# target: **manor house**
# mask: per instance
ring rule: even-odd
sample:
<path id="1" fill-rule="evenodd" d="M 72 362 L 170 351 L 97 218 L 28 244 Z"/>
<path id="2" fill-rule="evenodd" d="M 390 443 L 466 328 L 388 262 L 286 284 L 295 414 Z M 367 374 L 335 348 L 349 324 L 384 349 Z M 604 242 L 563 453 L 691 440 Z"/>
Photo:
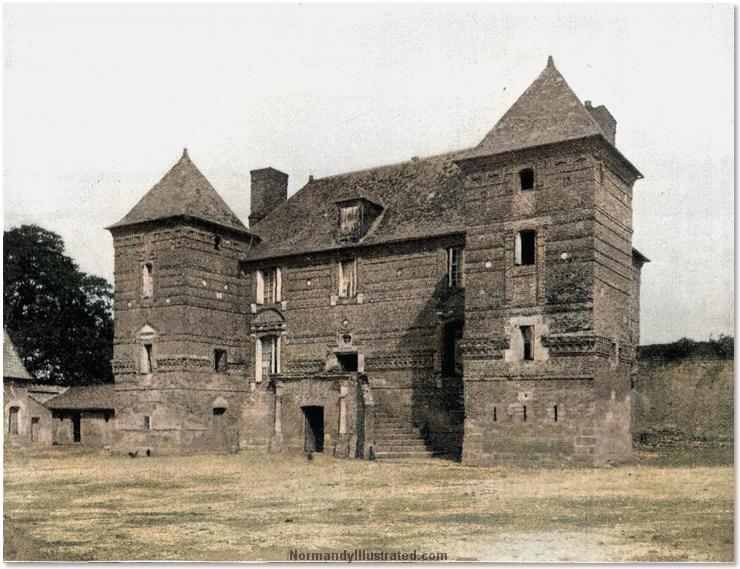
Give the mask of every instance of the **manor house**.
<path id="1" fill-rule="evenodd" d="M 110 226 L 115 248 L 115 326 L 113 402 L 101 405 L 114 412 L 111 442 L 114 450 L 155 454 L 260 449 L 324 452 L 343 457 L 382 458 L 446 455 L 475 466 L 512 462 L 601 464 L 630 458 L 630 383 L 639 339 L 639 272 L 646 258 L 632 248 L 632 190 L 641 173 L 616 149 L 616 120 L 605 107 L 579 100 L 550 59 L 538 77 L 475 148 L 314 180 L 287 198 L 287 174 L 270 167 L 251 171 L 251 210 L 248 227 L 239 220 L 184 151 L 178 162 L 120 221 Z"/>

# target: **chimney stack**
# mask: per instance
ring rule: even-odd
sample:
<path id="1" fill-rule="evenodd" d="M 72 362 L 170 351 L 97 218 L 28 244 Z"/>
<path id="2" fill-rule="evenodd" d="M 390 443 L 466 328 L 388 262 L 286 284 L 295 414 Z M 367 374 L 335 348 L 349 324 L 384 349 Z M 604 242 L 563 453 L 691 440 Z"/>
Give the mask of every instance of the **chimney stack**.
<path id="1" fill-rule="evenodd" d="M 280 205 L 287 199 L 287 195 L 288 175 L 273 168 L 268 167 L 251 171 L 251 200 L 249 220 L 249 226 L 251 227 L 255 225 Z"/>
<path id="2" fill-rule="evenodd" d="M 614 146 L 616 146 L 615 140 L 616 136 L 616 128 L 617 122 L 605 106 L 601 105 L 597 107 L 593 107 L 591 101 L 585 101 L 584 105 L 588 112 L 589 112 L 599 125 L 604 134 L 605 138 Z"/>

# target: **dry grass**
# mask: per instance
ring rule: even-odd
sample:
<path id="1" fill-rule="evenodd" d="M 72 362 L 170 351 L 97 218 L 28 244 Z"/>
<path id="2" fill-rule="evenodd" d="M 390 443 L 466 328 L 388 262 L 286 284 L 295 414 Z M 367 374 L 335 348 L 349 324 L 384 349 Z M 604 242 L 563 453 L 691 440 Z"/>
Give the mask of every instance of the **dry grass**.
<path id="1" fill-rule="evenodd" d="M 542 561 L 733 560 L 734 475 L 732 462 L 705 466 L 666 466 L 660 453 L 642 453 L 633 465 L 614 468 L 586 469 L 469 468 L 442 460 L 408 463 L 338 460 L 319 455 L 312 463 L 301 456 L 280 456 L 249 452 L 226 456 L 128 458 L 113 457 L 55 447 L 5 456 L 5 560 L 57 560 L 170 559 L 205 560 L 287 559 L 290 549 L 314 552 L 350 550 L 446 552 L 449 559 L 473 559 Z"/>

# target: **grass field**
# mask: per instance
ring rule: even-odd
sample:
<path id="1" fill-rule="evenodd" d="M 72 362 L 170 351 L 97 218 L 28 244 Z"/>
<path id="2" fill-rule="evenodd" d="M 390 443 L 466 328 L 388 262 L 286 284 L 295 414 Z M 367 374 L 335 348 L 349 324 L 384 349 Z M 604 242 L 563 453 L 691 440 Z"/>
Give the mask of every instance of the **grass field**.
<path id="1" fill-rule="evenodd" d="M 443 460 L 419 462 L 367 462 L 319 456 L 312 462 L 303 457 L 246 452 L 228 456 L 127 458 L 107 456 L 68 448 L 51 447 L 5 454 L 4 560 L 223 560 L 288 559 L 290 549 L 318 553 L 360 549 L 388 552 L 443 552 L 450 560 L 609 561 L 733 561 L 734 476 L 731 449 L 639 450 L 632 465 L 600 469 L 471 468 Z"/>

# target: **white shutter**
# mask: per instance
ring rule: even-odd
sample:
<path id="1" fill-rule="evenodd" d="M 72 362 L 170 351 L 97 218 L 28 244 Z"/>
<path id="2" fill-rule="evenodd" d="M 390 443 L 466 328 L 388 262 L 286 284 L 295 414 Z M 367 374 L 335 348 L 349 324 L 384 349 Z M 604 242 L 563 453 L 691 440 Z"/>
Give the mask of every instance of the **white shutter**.
<path id="1" fill-rule="evenodd" d="M 275 345 L 274 350 L 275 348 L 275 357 L 276 361 L 275 366 L 275 373 L 280 374 L 281 372 L 281 336 L 276 336 L 274 339 Z"/>
<path id="2" fill-rule="evenodd" d="M 275 298 L 276 303 L 282 301 L 282 287 L 281 268 L 277 267 L 275 270 L 276 287 Z"/>
<path id="3" fill-rule="evenodd" d="M 256 293 L 255 300 L 256 304 L 264 304 L 264 277 L 262 271 L 258 270 L 256 272 Z"/>
<path id="4" fill-rule="evenodd" d="M 262 345 L 261 341 L 258 337 L 255 341 L 255 355 L 254 359 L 255 375 L 255 383 L 262 383 Z"/>
<path id="5" fill-rule="evenodd" d="M 338 268 L 338 295 L 341 297 L 345 297 L 347 296 L 345 284 L 344 271 L 344 265 L 340 260 Z"/>
<path id="6" fill-rule="evenodd" d="M 515 237 L 515 249 L 514 247 L 515 263 L 517 265 L 521 265 L 522 261 L 522 250 L 521 235 L 518 231 Z"/>

